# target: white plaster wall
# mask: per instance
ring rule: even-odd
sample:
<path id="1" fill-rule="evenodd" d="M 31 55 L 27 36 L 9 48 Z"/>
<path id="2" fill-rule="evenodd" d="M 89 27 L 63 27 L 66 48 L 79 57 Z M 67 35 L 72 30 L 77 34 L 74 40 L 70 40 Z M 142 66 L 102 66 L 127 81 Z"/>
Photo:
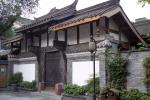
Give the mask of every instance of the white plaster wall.
<path id="1" fill-rule="evenodd" d="M 68 45 L 78 44 L 77 43 L 77 28 L 76 27 L 72 27 L 68 29 L 68 35 L 67 33 L 68 39 Z"/>
<path id="2" fill-rule="evenodd" d="M 124 33 L 121 33 L 121 40 L 125 42 L 128 42 L 128 38 L 126 37 Z"/>
<path id="3" fill-rule="evenodd" d="M 79 34 L 80 32 L 79 37 L 79 42 L 82 43 L 89 42 L 90 40 L 90 24 L 83 24 L 85 25 L 80 25 L 79 27 L 80 31 Z"/>
<path id="4" fill-rule="evenodd" d="M 119 29 L 115 22 L 114 22 L 112 18 L 110 18 L 109 21 L 109 28 L 114 30 L 119 31 Z"/>
<path id="5" fill-rule="evenodd" d="M 59 30 L 61 31 L 58 31 L 58 40 L 61 41 L 65 41 L 65 32 L 63 30 Z"/>
<path id="6" fill-rule="evenodd" d="M 81 61 L 79 62 L 74 62 L 72 63 L 73 69 L 72 70 L 73 84 L 76 84 L 82 86 L 87 84 L 86 80 L 87 81 L 90 77 L 91 79 L 91 75 L 93 75 L 93 62 L 91 61 Z M 99 61 L 96 61 L 95 64 L 96 70 L 95 71 L 98 76 L 99 74 Z"/>
<path id="7" fill-rule="evenodd" d="M 109 21 L 109 28 L 114 30 L 119 31 L 119 29 L 118 25 L 114 22 L 112 18 L 110 18 Z M 112 36 L 115 40 L 119 40 L 119 34 L 118 33 L 114 33 L 110 32 L 110 36 Z M 121 41 L 128 42 L 128 40 L 124 33 L 122 31 L 121 36 Z"/>
<path id="8" fill-rule="evenodd" d="M 55 36 L 55 32 L 53 31 L 52 30 L 49 34 L 49 46 L 53 46 L 53 41 Z"/>
<path id="9" fill-rule="evenodd" d="M 41 47 L 47 47 L 47 33 L 45 33 L 41 35 Z"/>
<path id="10" fill-rule="evenodd" d="M 31 81 L 35 80 L 35 64 L 14 64 L 14 72 L 13 70 L 14 73 L 21 72 L 23 76 L 23 80 L 26 81 L 33 82 Z"/>
<path id="11" fill-rule="evenodd" d="M 34 41 L 33 45 L 35 46 L 39 46 L 39 37 L 33 37 L 33 43 Z"/>

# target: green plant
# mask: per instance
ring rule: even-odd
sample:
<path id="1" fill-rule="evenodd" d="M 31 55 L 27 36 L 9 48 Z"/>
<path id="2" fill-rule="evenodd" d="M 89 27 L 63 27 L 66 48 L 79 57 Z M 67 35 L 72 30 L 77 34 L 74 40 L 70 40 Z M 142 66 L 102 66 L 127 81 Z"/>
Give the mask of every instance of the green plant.
<path id="1" fill-rule="evenodd" d="M 150 57 L 148 57 L 143 60 L 143 64 L 146 69 L 149 69 L 150 67 Z"/>
<path id="2" fill-rule="evenodd" d="M 150 79 L 145 78 L 143 82 L 147 85 L 150 84 Z"/>
<path id="3" fill-rule="evenodd" d="M 84 88 L 85 88 L 87 93 L 92 94 L 93 94 L 94 90 L 93 88 L 94 82 L 93 78 L 89 78 L 91 79 L 87 80 L 87 85 L 84 86 Z M 99 94 L 100 86 L 99 77 L 96 77 L 95 79 L 96 93 Z"/>
<path id="4" fill-rule="evenodd" d="M 36 85 L 36 82 L 34 81 L 30 82 L 26 81 L 22 81 L 20 84 L 21 87 L 27 89 L 35 89 Z"/>
<path id="5" fill-rule="evenodd" d="M 134 90 L 131 90 L 127 91 L 129 90 L 125 90 L 124 89 L 123 94 L 121 98 L 123 100 L 140 100 L 140 99 L 143 95 L 139 90 L 133 89 Z"/>
<path id="6" fill-rule="evenodd" d="M 128 72 L 126 67 L 127 61 L 127 59 L 122 57 L 120 54 L 115 55 L 114 57 L 110 57 L 110 59 L 107 59 L 107 63 L 109 78 L 109 83 L 110 87 L 115 88 L 120 90 L 124 88 L 125 86 L 125 84 L 127 80 L 126 79 L 127 74 L 128 76 Z"/>
<path id="7" fill-rule="evenodd" d="M 144 49 L 145 48 L 144 44 L 140 42 L 140 43 L 137 44 L 137 48 L 140 49 Z"/>
<path id="8" fill-rule="evenodd" d="M 65 94 L 78 95 L 84 95 L 86 91 L 85 88 L 81 87 L 82 86 L 67 84 L 69 85 L 65 85 L 64 88 L 64 92 Z"/>
<path id="9" fill-rule="evenodd" d="M 20 84 L 22 81 L 23 80 L 22 73 L 18 72 L 19 73 L 16 73 L 9 77 L 8 82 L 9 85 L 14 84 L 20 85 Z"/>
<path id="10" fill-rule="evenodd" d="M 145 68 L 146 74 L 145 72 L 145 77 L 144 81 L 143 81 L 146 86 L 147 90 L 149 89 L 150 85 L 150 57 L 148 57 L 143 60 L 143 65 Z"/>
<path id="11" fill-rule="evenodd" d="M 150 96 L 148 92 L 147 93 L 143 93 L 136 89 L 131 89 L 133 90 L 126 90 L 122 91 L 121 100 L 150 100 Z"/>

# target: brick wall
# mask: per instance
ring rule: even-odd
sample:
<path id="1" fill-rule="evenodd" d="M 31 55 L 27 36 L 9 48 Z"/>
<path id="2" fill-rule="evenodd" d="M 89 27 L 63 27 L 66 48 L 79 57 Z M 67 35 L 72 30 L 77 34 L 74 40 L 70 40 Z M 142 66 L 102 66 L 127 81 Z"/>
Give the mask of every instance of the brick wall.
<path id="1" fill-rule="evenodd" d="M 139 89 L 141 91 L 145 91 L 146 89 L 144 84 L 143 81 L 145 77 L 145 70 L 142 63 L 143 63 L 144 58 L 149 57 L 150 57 L 150 51 L 133 51 L 130 55 L 128 59 L 129 59 L 127 69 L 128 67 L 129 76 L 127 78 L 128 82 L 127 83 L 127 88 L 130 89 L 134 89 L 132 88 L 136 89 Z M 125 56 L 128 54 L 127 52 L 123 52 L 122 55 Z"/>

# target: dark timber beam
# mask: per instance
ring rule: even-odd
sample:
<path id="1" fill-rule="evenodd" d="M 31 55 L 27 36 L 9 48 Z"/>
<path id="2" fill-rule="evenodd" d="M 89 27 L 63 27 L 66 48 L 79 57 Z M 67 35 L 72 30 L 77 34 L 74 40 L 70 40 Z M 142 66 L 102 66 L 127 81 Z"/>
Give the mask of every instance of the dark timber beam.
<path id="1" fill-rule="evenodd" d="M 78 24 L 77 29 L 77 44 L 79 44 L 80 40 L 79 41 L 80 37 L 80 32 L 79 28 L 80 29 Z"/>
<path id="2" fill-rule="evenodd" d="M 58 31 L 55 31 L 55 40 L 58 40 Z"/>
<path id="3" fill-rule="evenodd" d="M 121 44 L 121 32 L 119 32 L 119 44 Z"/>
<path id="4" fill-rule="evenodd" d="M 68 34 L 67 36 L 68 32 L 66 28 L 64 31 L 65 33 L 65 40 L 67 46 L 68 38 Z"/>
<path id="5" fill-rule="evenodd" d="M 109 19 L 107 17 L 103 17 L 99 19 L 99 25 L 98 26 L 101 31 L 101 27 L 103 29 L 103 28 L 107 30 L 104 30 L 107 34 L 109 32 L 108 28 L 109 30 Z"/>
<path id="6" fill-rule="evenodd" d="M 93 22 L 90 22 L 90 36 L 93 36 Z"/>
<path id="7" fill-rule="evenodd" d="M 39 47 L 41 47 L 41 35 L 40 33 L 39 40 Z"/>
<path id="8" fill-rule="evenodd" d="M 47 30 L 47 48 L 49 45 L 49 33 L 52 32 Z"/>
<path id="9" fill-rule="evenodd" d="M 27 52 L 27 34 L 24 34 L 25 42 L 25 52 Z"/>

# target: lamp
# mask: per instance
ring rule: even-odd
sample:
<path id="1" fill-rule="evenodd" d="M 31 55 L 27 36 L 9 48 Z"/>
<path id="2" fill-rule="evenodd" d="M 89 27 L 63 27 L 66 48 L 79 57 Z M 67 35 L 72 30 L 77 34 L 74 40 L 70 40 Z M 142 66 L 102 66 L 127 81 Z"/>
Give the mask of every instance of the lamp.
<path id="1" fill-rule="evenodd" d="M 93 88 L 94 89 L 93 96 L 93 100 L 96 100 L 96 87 L 95 82 L 96 84 L 95 79 L 95 58 L 96 50 L 97 48 L 95 38 L 94 40 L 93 35 L 91 35 L 90 38 L 89 46 L 89 50 L 91 53 L 91 57 L 93 61 L 93 81 L 94 79 Z"/>

